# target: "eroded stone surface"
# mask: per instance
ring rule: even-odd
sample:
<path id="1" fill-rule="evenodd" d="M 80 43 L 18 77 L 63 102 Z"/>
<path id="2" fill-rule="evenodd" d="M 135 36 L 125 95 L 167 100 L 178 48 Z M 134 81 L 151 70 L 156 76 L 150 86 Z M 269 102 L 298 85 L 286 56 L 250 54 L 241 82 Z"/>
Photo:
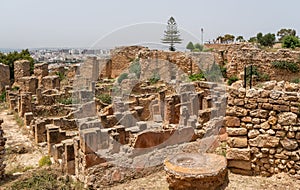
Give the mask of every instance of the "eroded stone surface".
<path id="1" fill-rule="evenodd" d="M 227 164 L 226 159 L 222 156 L 211 154 L 179 154 L 165 160 L 164 164 L 165 164 L 164 168 L 167 173 L 167 180 L 170 188 L 175 190 L 194 189 L 211 189 L 211 190 L 219 188 L 223 185 L 225 185 L 228 183 Z"/>

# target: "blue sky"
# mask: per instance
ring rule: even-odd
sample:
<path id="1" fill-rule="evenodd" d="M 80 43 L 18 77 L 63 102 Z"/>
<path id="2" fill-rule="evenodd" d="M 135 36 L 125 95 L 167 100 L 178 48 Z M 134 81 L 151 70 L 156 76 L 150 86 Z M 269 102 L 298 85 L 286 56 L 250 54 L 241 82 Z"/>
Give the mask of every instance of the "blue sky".
<path id="1" fill-rule="evenodd" d="M 159 34 L 163 28 L 149 25 L 143 30 L 136 32 L 134 28 L 125 32 L 129 35 L 124 35 L 124 31 L 116 29 L 129 25 L 133 25 L 137 23 L 166 23 L 170 16 L 174 16 L 180 28 L 195 35 L 194 39 L 186 37 L 185 41 L 191 39 L 194 41 L 200 40 L 200 29 L 204 28 L 204 36 L 205 40 L 213 39 L 220 35 L 227 33 L 234 34 L 235 36 L 242 35 L 247 39 L 259 32 L 270 32 L 275 33 L 281 28 L 295 28 L 300 34 L 300 16 L 299 11 L 300 5 L 300 1 L 296 0 L 287 0 L 283 1 L 275 0 L 209 0 L 205 1 L 201 0 L 152 0 L 150 1 L 140 0 L 50 0 L 2 0 L 0 7 L 0 48 L 27 48 L 50 47 L 90 47 L 100 38 L 114 31 L 118 31 L 118 40 L 105 40 L 113 46 L 118 45 L 116 41 L 121 40 L 130 43 L 138 36 L 148 41 L 159 43 L 162 36 L 163 31 Z"/>

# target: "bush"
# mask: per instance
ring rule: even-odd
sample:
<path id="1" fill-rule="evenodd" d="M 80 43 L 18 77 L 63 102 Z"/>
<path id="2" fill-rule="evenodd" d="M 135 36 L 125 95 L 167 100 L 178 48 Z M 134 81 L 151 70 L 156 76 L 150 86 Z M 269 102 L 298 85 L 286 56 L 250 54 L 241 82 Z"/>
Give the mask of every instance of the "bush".
<path id="1" fill-rule="evenodd" d="M 282 43 L 282 47 L 284 48 L 288 48 L 295 49 L 296 47 L 300 47 L 300 43 L 299 39 L 295 36 L 291 36 L 289 35 L 284 37 L 283 36 Z"/>
<path id="2" fill-rule="evenodd" d="M 65 74 L 64 74 L 60 72 L 56 72 L 55 74 L 59 76 L 59 80 L 61 81 L 65 79 L 66 78 Z"/>
<path id="3" fill-rule="evenodd" d="M 50 157 L 51 156 L 43 156 L 39 161 L 38 165 L 39 163 L 39 167 L 42 167 L 46 165 L 49 166 L 52 164 Z"/>
<path id="4" fill-rule="evenodd" d="M 158 73 L 156 71 L 151 78 L 149 80 L 151 84 L 153 84 L 157 83 L 160 79 L 160 77 Z"/>
<path id="5" fill-rule="evenodd" d="M 231 85 L 235 82 L 239 80 L 240 79 L 236 76 L 233 76 L 229 78 L 227 83 L 229 84 L 227 85 Z"/>
<path id="6" fill-rule="evenodd" d="M 128 73 L 122 73 L 118 78 L 117 80 L 119 84 L 123 82 L 122 81 L 128 78 Z"/>
<path id="7" fill-rule="evenodd" d="M 5 91 L 1 93 L 0 98 L 0 102 L 5 102 L 6 100 L 6 91 Z"/>
<path id="8" fill-rule="evenodd" d="M 102 94 L 96 97 L 104 103 L 109 104 L 113 103 L 112 102 L 112 99 L 110 95 L 108 94 Z"/>
<path id="9" fill-rule="evenodd" d="M 295 73 L 300 71 L 299 64 L 299 63 L 290 62 L 284 61 L 274 61 L 276 62 L 272 62 L 273 67 L 277 68 L 278 69 L 287 70 L 292 72 Z"/>
<path id="10" fill-rule="evenodd" d="M 67 98 L 65 99 L 61 99 L 57 101 L 60 103 L 66 105 L 70 105 L 74 103 L 75 103 L 72 98 Z"/>
<path id="11" fill-rule="evenodd" d="M 199 81 L 203 79 L 205 79 L 204 75 L 201 71 L 201 73 L 195 74 L 190 75 L 189 78 L 191 81 Z"/>
<path id="12" fill-rule="evenodd" d="M 134 60 L 132 64 L 130 65 L 129 70 L 130 73 L 135 73 L 135 74 L 138 79 L 140 78 L 141 70 L 141 66 L 139 62 L 139 59 L 135 59 L 137 60 Z"/>
<path id="13" fill-rule="evenodd" d="M 291 82 L 294 83 L 298 83 L 296 84 L 300 83 L 300 78 L 294 78 L 296 79 L 292 79 Z"/>

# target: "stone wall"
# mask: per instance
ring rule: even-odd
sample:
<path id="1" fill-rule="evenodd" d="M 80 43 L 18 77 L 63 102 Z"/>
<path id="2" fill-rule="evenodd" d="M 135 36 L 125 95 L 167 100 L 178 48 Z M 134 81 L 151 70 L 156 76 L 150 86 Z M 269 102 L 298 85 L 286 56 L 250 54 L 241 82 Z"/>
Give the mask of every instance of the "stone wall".
<path id="1" fill-rule="evenodd" d="M 228 77 L 236 76 L 241 77 L 241 73 L 243 73 L 244 67 L 252 64 L 257 67 L 260 72 L 264 73 L 269 75 L 271 80 L 275 80 L 280 81 L 282 80 L 289 81 L 292 79 L 299 77 L 299 73 L 293 73 L 289 71 L 277 69 L 273 67 L 271 63 L 276 61 L 299 62 L 300 52 L 287 49 L 279 49 L 275 51 L 268 51 L 261 49 L 250 43 L 238 43 L 234 44 L 205 44 L 206 48 L 212 48 L 212 49 L 216 62 L 226 67 Z"/>
<path id="2" fill-rule="evenodd" d="M 5 65 L 1 63 L 0 64 L 0 92 L 2 92 L 5 88 L 6 85 L 10 85 L 10 73 L 9 66 Z"/>
<path id="3" fill-rule="evenodd" d="M 4 133 L 1 126 L 3 122 L 2 118 L 1 120 L 0 118 L 0 180 L 4 177 L 5 171 L 5 167 L 6 165 L 4 164 L 5 150 L 5 145 L 6 139 L 4 137 Z"/>
<path id="4" fill-rule="evenodd" d="M 106 61 L 106 66 L 105 68 L 101 69 L 103 76 L 110 76 L 114 78 L 117 77 L 124 72 L 135 59 L 138 58 L 143 61 L 149 63 L 149 65 L 155 65 L 156 63 L 159 65 L 165 64 L 169 62 L 175 65 L 180 72 L 189 73 L 198 73 L 201 67 L 202 70 L 206 62 L 213 63 L 213 58 L 210 54 L 206 53 L 196 53 L 174 52 L 169 52 L 157 50 L 151 50 L 147 48 L 139 46 L 132 46 L 128 47 L 123 47 L 114 49 L 111 53 L 111 62 Z M 106 67 L 110 67 L 108 70 Z M 105 65 L 104 63 L 101 65 Z"/>
<path id="5" fill-rule="evenodd" d="M 300 86 L 296 84 L 290 84 L 286 82 L 281 82 L 271 81 L 264 84 L 262 89 L 252 89 L 246 90 L 243 88 L 229 88 L 228 104 L 226 112 L 225 126 L 227 127 L 228 139 L 228 147 L 227 152 L 228 166 L 232 171 L 240 174 L 270 176 L 277 173 L 283 172 L 288 173 L 300 178 L 300 90 Z"/>

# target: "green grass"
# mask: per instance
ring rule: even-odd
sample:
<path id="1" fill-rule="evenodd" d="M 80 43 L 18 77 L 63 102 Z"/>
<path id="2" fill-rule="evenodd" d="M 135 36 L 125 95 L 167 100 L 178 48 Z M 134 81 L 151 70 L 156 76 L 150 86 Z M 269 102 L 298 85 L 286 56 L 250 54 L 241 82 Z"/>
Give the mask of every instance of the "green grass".
<path id="1" fill-rule="evenodd" d="M 274 61 L 276 62 L 272 62 L 273 67 L 277 68 L 278 69 L 287 70 L 291 72 L 296 73 L 300 71 L 299 63 L 290 62 L 284 61 Z"/>
<path id="2" fill-rule="evenodd" d="M 48 166 L 50 166 L 52 163 L 50 159 L 50 156 L 43 156 L 39 161 L 38 165 L 39 163 L 39 167 Z"/>
<path id="3" fill-rule="evenodd" d="M 24 120 L 17 114 L 19 113 L 14 113 L 14 117 L 18 125 L 18 126 L 23 127 L 25 123 L 24 124 Z"/>
<path id="4" fill-rule="evenodd" d="M 60 177 L 59 173 L 49 169 L 45 170 L 36 171 L 24 179 L 15 181 L 8 189 L 11 190 L 53 190 L 51 189 L 60 190 L 80 190 L 84 189 L 83 184 L 79 182 L 75 182 L 69 177 Z"/>
<path id="5" fill-rule="evenodd" d="M 296 83 L 299 84 L 300 82 L 300 78 L 296 78 L 291 80 L 292 83 Z"/>
<path id="6" fill-rule="evenodd" d="M 6 100 L 6 91 L 3 91 L 0 95 L 0 102 L 5 102 Z"/>
<path id="7" fill-rule="evenodd" d="M 227 83 L 229 84 L 227 85 L 231 85 L 235 82 L 239 80 L 237 76 L 233 76 L 229 78 Z"/>
<path id="8" fill-rule="evenodd" d="M 112 102 L 112 97 L 108 94 L 102 94 L 96 97 L 104 103 L 109 104 L 113 103 Z"/>
<path id="9" fill-rule="evenodd" d="M 203 73 L 199 73 L 197 74 L 193 74 L 189 76 L 189 79 L 192 81 L 200 81 L 204 79 L 205 79 L 204 74 Z"/>

